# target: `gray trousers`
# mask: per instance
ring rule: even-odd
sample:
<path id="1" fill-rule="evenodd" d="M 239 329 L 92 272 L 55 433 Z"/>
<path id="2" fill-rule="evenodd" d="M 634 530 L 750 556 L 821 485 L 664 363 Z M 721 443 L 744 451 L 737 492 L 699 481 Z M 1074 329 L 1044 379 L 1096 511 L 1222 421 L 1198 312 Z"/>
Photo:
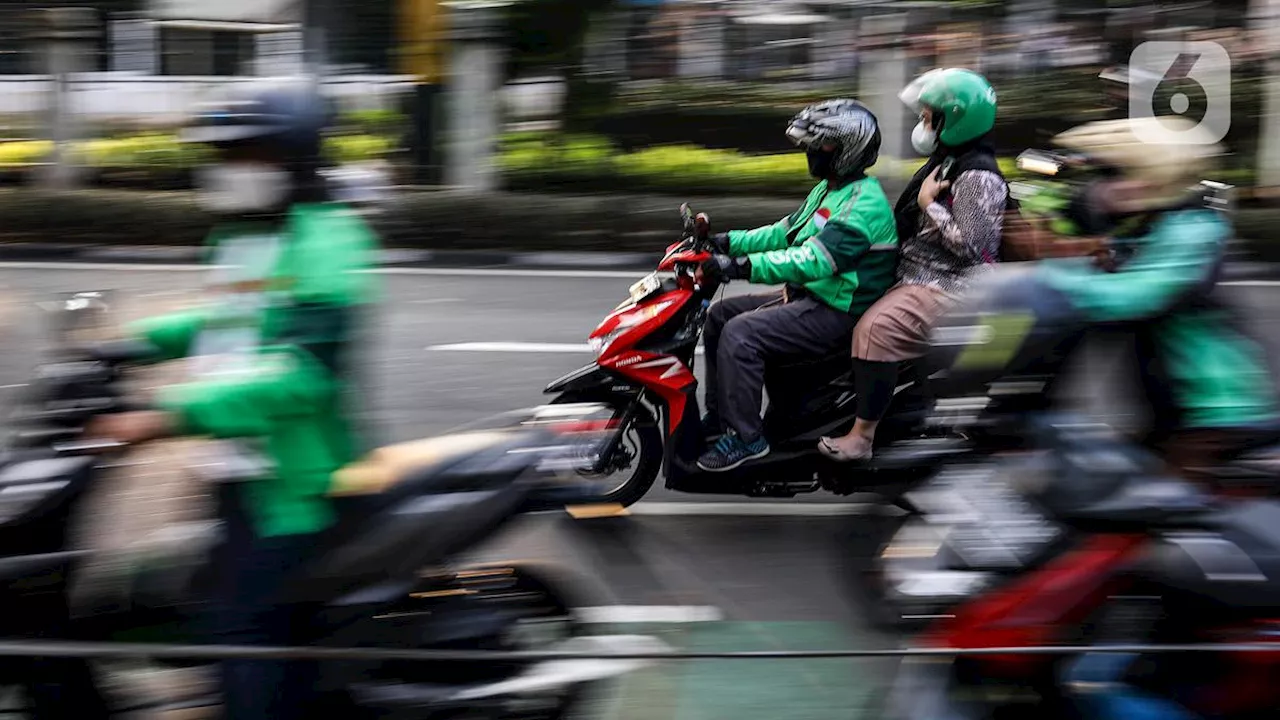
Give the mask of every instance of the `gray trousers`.
<path id="1" fill-rule="evenodd" d="M 785 302 L 780 292 L 725 298 L 711 306 L 704 330 L 706 361 L 706 402 L 709 432 L 733 430 L 746 442 L 751 443 L 763 434 L 761 411 L 766 365 L 771 362 L 818 358 L 840 350 L 847 350 L 858 318 L 837 310 L 809 296 L 804 296 Z"/>

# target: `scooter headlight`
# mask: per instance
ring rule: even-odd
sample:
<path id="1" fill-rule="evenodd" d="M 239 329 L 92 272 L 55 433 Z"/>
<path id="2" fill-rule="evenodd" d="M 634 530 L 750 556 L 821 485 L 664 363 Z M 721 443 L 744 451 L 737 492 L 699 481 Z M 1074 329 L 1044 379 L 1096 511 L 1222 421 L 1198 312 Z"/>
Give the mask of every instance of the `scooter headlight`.
<path id="1" fill-rule="evenodd" d="M 671 300 L 638 308 L 619 317 L 618 323 L 614 329 L 602 335 L 588 338 L 588 344 L 597 357 L 603 354 L 615 340 L 635 326 L 655 318 L 672 305 Z"/>

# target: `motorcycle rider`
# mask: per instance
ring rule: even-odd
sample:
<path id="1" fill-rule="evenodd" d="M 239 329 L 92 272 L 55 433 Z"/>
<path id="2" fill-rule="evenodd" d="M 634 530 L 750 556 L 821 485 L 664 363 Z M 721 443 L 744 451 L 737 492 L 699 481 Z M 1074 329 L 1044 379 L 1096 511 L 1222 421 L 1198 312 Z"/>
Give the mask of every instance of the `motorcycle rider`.
<path id="1" fill-rule="evenodd" d="M 853 348 L 857 409 L 854 427 L 842 438 L 821 438 L 818 448 L 828 457 L 841 462 L 870 459 L 877 426 L 891 404 L 901 362 L 925 354 L 930 329 L 967 285 L 975 269 L 998 260 L 1008 188 L 987 138 L 995 123 L 997 104 L 994 90 L 984 77 L 966 69 L 948 68 L 928 71 L 900 93 L 901 100 L 919 114 L 920 120 L 912 134 L 913 148 L 929 157 L 901 195 L 894 212 L 901 249 L 896 284 L 863 315 L 855 330 Z"/>
<path id="2" fill-rule="evenodd" d="M 1062 293 L 1087 323 L 1138 323 L 1138 349 L 1148 391 L 1165 394 L 1155 433 L 1149 440 L 1175 466 L 1192 477 L 1208 479 L 1204 472 L 1236 453 L 1275 438 L 1280 408 L 1264 352 L 1241 328 L 1236 314 L 1213 293 L 1231 227 L 1221 213 L 1205 206 L 1203 192 L 1192 188 L 1221 149 L 1190 122 L 1180 118 L 1148 118 L 1094 122 L 1060 134 L 1054 142 L 1116 171 L 1086 186 L 1071 205 L 1070 218 L 1091 235 L 1111 234 L 1123 224 L 1127 229 L 1123 240 L 1114 241 L 1123 260 L 1106 269 L 1084 259 L 1046 261 L 1036 270 L 1044 283 Z M 1151 141 L 1162 133 L 1170 139 L 1162 143 Z"/>
<path id="3" fill-rule="evenodd" d="M 171 436 L 205 436 L 224 443 L 224 466 L 244 468 L 219 478 L 220 510 L 226 532 L 211 620 L 215 643 L 295 645 L 308 641 L 302 612 L 274 605 L 271 597 L 320 531 L 332 524 L 335 512 L 327 497 L 331 473 L 363 453 L 352 408 L 355 333 L 361 310 L 375 299 L 374 276 L 360 271 L 372 266 L 377 238 L 356 213 L 333 201 L 319 171 L 323 131 L 331 117 L 326 102 L 309 82 L 244 87 L 205 112 L 184 133 L 184 140 L 209 146 L 215 158 L 199 177 L 199 199 L 220 220 L 208 239 L 214 268 L 208 289 L 216 301 L 206 308 L 143 320 L 130 330 L 153 350 L 150 360 L 194 359 L 193 378 L 161 391 L 155 409 L 104 416 L 89 431 L 96 436 L 133 443 Z M 234 659 L 220 665 L 226 717 L 275 720 L 302 716 L 314 666 L 295 662 Z"/>
<path id="4" fill-rule="evenodd" d="M 819 181 L 796 212 L 772 225 L 720 234 L 713 238 L 718 251 L 701 269 L 704 274 L 765 284 L 785 284 L 783 291 L 729 298 L 716 303 L 709 311 L 704 337 L 707 362 L 706 429 L 724 434 L 696 461 L 701 470 L 725 472 L 770 452 L 760 415 L 766 363 L 782 358 L 822 356 L 846 344 L 858 318 L 893 282 L 898 247 L 892 209 L 878 181 L 865 173 L 877 160 L 882 137 L 875 116 L 862 104 L 850 99 L 834 99 L 808 106 L 793 118 L 787 129 L 788 138 L 806 150 L 810 174 Z"/>

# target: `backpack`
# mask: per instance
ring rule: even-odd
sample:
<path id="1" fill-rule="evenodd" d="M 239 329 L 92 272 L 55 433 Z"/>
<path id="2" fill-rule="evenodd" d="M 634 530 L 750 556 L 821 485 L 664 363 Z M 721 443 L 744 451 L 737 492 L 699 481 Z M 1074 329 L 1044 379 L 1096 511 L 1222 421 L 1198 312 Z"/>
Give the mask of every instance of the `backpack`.
<path id="1" fill-rule="evenodd" d="M 1047 249 L 1047 244 L 1052 241 L 1047 229 L 1043 227 L 1043 221 L 1038 218 L 1028 217 L 1022 213 L 1020 204 L 1010 190 L 1007 194 L 1006 204 L 1003 221 L 1001 239 L 997 262 L 1021 262 L 1038 260 L 1042 258 Z"/>
<path id="2" fill-rule="evenodd" d="M 1107 252 L 1099 247 L 1097 239 L 1092 237 L 1075 238 L 1056 235 L 1048 228 L 1046 219 L 1029 213 L 1023 214 L 1019 201 L 1009 191 L 1007 197 L 998 262 L 1024 262 L 1056 257 L 1077 257 L 1092 256 L 1105 266 L 1107 262 Z"/>

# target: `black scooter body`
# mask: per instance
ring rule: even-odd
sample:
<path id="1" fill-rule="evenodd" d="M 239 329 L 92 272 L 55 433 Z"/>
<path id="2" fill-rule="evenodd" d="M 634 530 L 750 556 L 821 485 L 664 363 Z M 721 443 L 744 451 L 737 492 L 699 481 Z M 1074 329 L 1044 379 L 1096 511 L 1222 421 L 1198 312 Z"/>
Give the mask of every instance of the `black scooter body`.
<path id="1" fill-rule="evenodd" d="M 767 408 L 764 415 L 765 431 L 771 445 L 771 453 L 728 472 L 710 473 L 697 468 L 696 461 L 707 446 L 707 429 L 703 426 L 696 385 L 686 388 L 682 417 L 670 417 L 670 408 L 661 403 L 668 430 L 664 445 L 665 488 L 685 493 L 787 498 L 824 488 L 842 495 L 857 492 L 886 492 L 895 496 L 925 477 L 938 462 L 967 450 L 960 438 L 930 431 L 925 424 L 934 406 L 918 365 L 906 363 L 890 409 L 877 434 L 877 448 L 890 448 L 890 453 L 867 463 L 837 463 L 823 456 L 816 447 L 820 437 L 842 435 L 852 427 L 857 406 L 848 353 L 839 353 L 816 359 L 771 366 L 766 371 Z M 652 399 L 643 386 L 591 363 L 550 383 L 544 391 L 568 400 L 588 399 L 612 403 L 625 415 L 627 406 Z M 650 350 L 674 355 L 693 369 L 696 337 L 677 347 L 659 347 Z"/>

